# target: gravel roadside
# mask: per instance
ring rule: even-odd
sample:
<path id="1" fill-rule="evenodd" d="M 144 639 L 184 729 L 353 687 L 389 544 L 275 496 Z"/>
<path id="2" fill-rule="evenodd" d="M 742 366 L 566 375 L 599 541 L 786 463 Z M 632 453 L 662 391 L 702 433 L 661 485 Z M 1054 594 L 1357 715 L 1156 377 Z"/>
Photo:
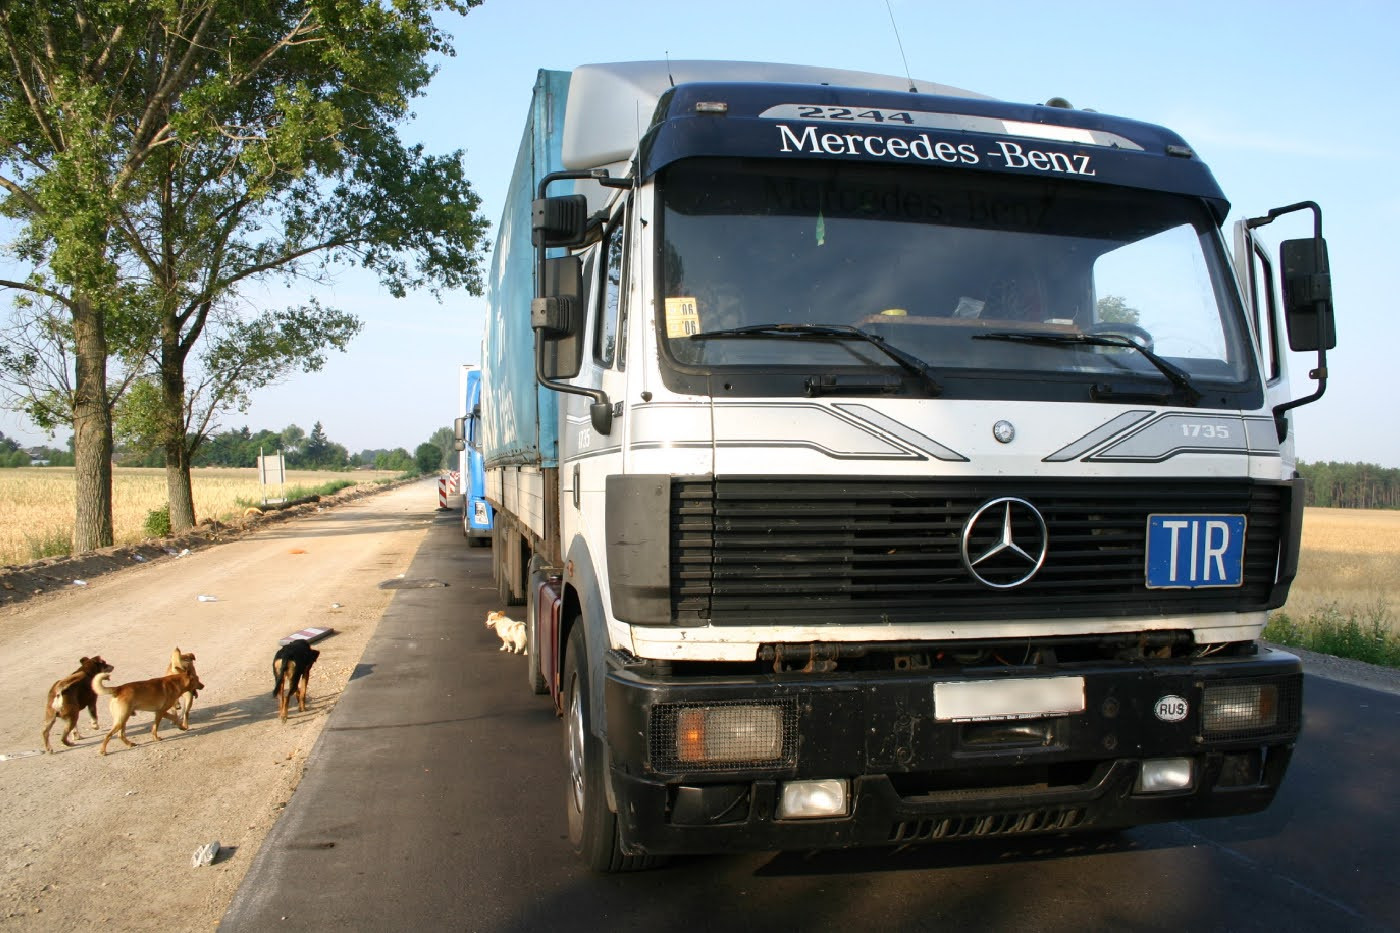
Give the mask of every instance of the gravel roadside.
<path id="1" fill-rule="evenodd" d="M 331 507 L 326 503 L 284 521 L 262 523 L 215 547 L 199 547 L 98 575 L 0 608 L 0 802 L 0 930 L 202 930 L 216 927 L 259 847 L 297 786 L 327 717 L 356 670 L 365 647 L 395 591 L 381 586 L 403 575 L 436 516 L 437 497 L 425 481 Z M 195 654 L 198 674 L 206 685 L 193 708 L 188 732 L 164 724 L 159 743 L 150 738 L 151 715 L 134 716 L 127 730 L 135 748 L 112 739 L 107 757 L 97 754 L 101 739 L 112 724 L 106 701 L 98 699 L 99 732 L 82 715 L 76 748 L 58 744 L 59 725 L 53 730 L 54 755 L 42 755 L 42 704 L 49 684 L 73 670 L 79 657 L 99 654 L 115 666 L 112 684 L 161 676 L 174 646 Z M 269 669 L 280 638 L 307 627 L 327 627 L 335 633 L 315 643 L 321 655 L 312 671 L 308 710 L 279 723 Z M 192 866 L 193 853 L 215 840 L 222 850 L 211 866 Z M 59 580 L 68 576 L 68 564 L 46 575 Z M 30 578 L 9 576 L 18 589 Z"/>

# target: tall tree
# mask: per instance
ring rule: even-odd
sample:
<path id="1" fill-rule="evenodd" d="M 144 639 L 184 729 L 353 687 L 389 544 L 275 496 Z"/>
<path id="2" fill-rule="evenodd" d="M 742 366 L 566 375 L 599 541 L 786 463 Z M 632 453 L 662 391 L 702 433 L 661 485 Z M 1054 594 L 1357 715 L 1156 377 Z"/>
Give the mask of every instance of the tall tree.
<path id="1" fill-rule="evenodd" d="M 112 542 L 111 481 L 112 432 L 106 368 L 112 330 L 119 330 L 126 297 L 113 240 L 113 225 L 124 201 L 140 193 L 143 156 L 157 138 L 158 129 L 150 120 L 134 125 L 118 116 L 142 110 L 134 77 L 140 66 L 118 56 L 118 46 L 129 37 L 123 3 L 104 3 L 89 11 L 85 3 L 60 11 L 57 5 L 0 4 L 0 50 L 10 67 L 0 69 L 0 213 L 19 222 L 18 236 L 10 248 L 15 260 L 31 269 L 23 279 L 0 279 L 0 285 L 61 306 L 71 322 L 73 373 L 70 416 L 76 440 L 75 550 L 87 550 Z"/>
<path id="2" fill-rule="evenodd" d="M 395 297 L 419 287 L 480 289 L 479 254 L 486 223 L 462 170 L 460 153 L 434 157 L 400 139 L 396 130 L 432 75 L 429 56 L 452 53 L 450 39 L 432 19 L 441 10 L 465 14 L 478 0 L 248 0 L 211 4 L 203 0 L 70 1 L 0 8 L 0 44 L 14 68 L 0 75 L 0 181 L 9 195 L 1 207 L 23 227 L 20 253 L 35 270 L 27 279 L 0 283 L 61 301 L 72 318 L 81 514 L 84 475 L 106 487 L 109 541 L 111 416 L 105 373 L 109 328 L 156 334 L 159 440 L 165 450 L 172 528 L 194 521 L 189 484 L 190 428 L 200 435 L 186 380 L 188 361 L 214 315 L 229 314 L 239 289 L 273 274 L 320 282 L 337 266 L 354 263 L 373 270 Z M 283 313 L 298 326 L 324 337 L 323 347 L 350 338 L 347 316 L 312 303 Z M 255 329 L 229 328 L 249 341 L 224 343 L 214 357 L 227 366 L 256 359 Z M 75 541 L 77 550 L 103 543 L 100 530 Z M 143 302 L 116 301 L 137 294 Z"/>
<path id="3" fill-rule="evenodd" d="M 433 432 L 427 442 L 437 447 L 442 451 L 441 461 L 436 468 L 449 469 L 456 468 L 458 460 L 455 445 L 455 430 L 451 427 L 442 427 Z"/>

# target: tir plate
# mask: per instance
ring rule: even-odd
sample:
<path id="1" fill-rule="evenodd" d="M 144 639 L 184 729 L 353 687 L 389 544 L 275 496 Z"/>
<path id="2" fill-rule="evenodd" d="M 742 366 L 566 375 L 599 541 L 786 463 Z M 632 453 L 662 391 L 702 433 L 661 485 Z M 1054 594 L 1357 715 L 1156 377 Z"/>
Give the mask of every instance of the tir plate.
<path id="1" fill-rule="evenodd" d="M 1246 525 L 1245 515 L 1177 514 L 1153 514 L 1148 517 L 1146 557 L 1146 586 L 1151 589 L 1172 588 L 1239 587 L 1243 582 L 1242 570 Z"/>

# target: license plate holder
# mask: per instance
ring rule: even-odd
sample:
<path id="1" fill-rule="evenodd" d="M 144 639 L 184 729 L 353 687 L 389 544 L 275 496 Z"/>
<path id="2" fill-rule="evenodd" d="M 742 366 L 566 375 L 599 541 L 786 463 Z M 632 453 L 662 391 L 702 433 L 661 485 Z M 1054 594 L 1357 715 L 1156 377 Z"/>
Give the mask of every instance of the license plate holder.
<path id="1" fill-rule="evenodd" d="M 963 722 L 1030 719 L 1081 713 L 1085 708 L 1085 682 L 1082 676 L 1060 676 L 1054 677 L 999 679 L 934 683 L 934 710 L 936 721 Z"/>

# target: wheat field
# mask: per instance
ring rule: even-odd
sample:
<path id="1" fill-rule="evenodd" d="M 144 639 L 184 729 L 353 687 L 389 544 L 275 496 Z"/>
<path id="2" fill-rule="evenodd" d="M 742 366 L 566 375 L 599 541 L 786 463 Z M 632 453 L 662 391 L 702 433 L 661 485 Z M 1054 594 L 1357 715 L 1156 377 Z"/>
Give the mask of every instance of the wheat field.
<path id="1" fill-rule="evenodd" d="M 1299 569 L 1285 610 L 1294 618 L 1307 618 L 1330 605 L 1336 605 L 1343 617 L 1389 621 L 1393 630 L 1400 604 L 1400 511 L 1311 508 L 1305 510 Z"/>
<path id="2" fill-rule="evenodd" d="M 72 467 L 31 467 L 0 470 L 0 566 L 24 563 L 65 551 L 72 535 L 75 506 L 75 476 Z M 149 513 L 166 505 L 166 484 L 164 468 L 115 468 L 113 472 L 113 510 L 114 538 L 117 545 L 135 544 L 145 537 L 144 526 Z M 255 468 L 198 468 L 191 471 L 196 519 L 216 518 L 223 520 L 242 513 L 245 503 L 259 503 L 265 495 Z M 315 487 L 336 480 L 367 482 L 398 475 L 392 472 L 374 471 L 338 472 L 288 470 L 286 489 Z M 277 498 L 283 494 L 277 487 L 270 487 L 266 494 Z"/>

